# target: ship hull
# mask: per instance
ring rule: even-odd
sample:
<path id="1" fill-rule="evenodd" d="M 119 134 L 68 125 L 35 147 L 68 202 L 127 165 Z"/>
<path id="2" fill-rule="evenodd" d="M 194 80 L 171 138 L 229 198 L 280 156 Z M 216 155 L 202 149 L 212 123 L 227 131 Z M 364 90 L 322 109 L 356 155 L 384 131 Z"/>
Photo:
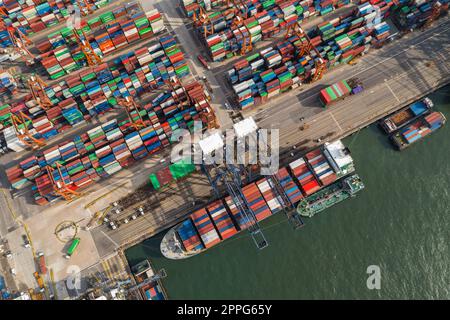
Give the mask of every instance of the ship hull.
<path id="1" fill-rule="evenodd" d="M 186 251 L 182 246 L 176 235 L 176 230 L 180 223 L 169 230 L 164 237 L 161 242 L 160 246 L 160 250 L 164 257 L 168 259 L 175 260 L 179 260 L 188 258 L 197 255 L 205 250 L 198 250 L 190 252 Z"/>

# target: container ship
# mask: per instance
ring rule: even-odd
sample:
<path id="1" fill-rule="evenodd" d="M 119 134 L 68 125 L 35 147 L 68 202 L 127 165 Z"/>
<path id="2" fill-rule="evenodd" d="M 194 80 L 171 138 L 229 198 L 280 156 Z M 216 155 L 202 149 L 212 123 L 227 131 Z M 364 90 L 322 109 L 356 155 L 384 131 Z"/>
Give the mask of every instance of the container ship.
<path id="1" fill-rule="evenodd" d="M 322 189 L 310 196 L 300 201 L 297 208 L 297 213 L 302 216 L 307 217 L 312 217 L 316 214 L 349 198 L 355 196 L 357 192 L 361 191 L 365 186 L 358 175 L 355 174 L 348 177 L 341 179 L 329 186 Z"/>
<path id="2" fill-rule="evenodd" d="M 402 150 L 408 147 L 415 142 L 427 136 L 443 126 L 446 122 L 446 118 L 442 113 L 438 112 L 431 112 L 430 114 L 424 115 L 420 117 L 411 123 L 394 134 L 390 136 L 391 141 L 397 149 Z"/>
<path id="3" fill-rule="evenodd" d="M 248 228 L 252 225 L 250 218 L 241 211 L 230 195 L 212 202 L 190 214 L 189 217 L 169 230 L 162 240 L 160 247 L 162 254 L 169 259 L 184 259 L 199 254 Z M 331 143 L 326 143 L 321 147 L 308 153 L 303 157 L 292 162 L 286 167 L 281 168 L 275 175 L 285 195 L 293 205 L 297 205 L 301 200 L 332 184 L 338 180 L 350 174 L 355 170 L 350 152 L 340 140 Z M 277 191 L 272 177 L 264 177 L 243 187 L 242 192 L 257 221 L 260 222 L 275 214 L 284 210 L 282 196 Z"/>
<path id="4" fill-rule="evenodd" d="M 428 113 L 434 105 L 431 99 L 427 98 L 423 98 L 425 99 L 416 102 L 398 111 L 384 119 L 380 123 L 382 128 L 387 134 L 391 134 L 401 128 L 415 119 L 423 115 Z"/>

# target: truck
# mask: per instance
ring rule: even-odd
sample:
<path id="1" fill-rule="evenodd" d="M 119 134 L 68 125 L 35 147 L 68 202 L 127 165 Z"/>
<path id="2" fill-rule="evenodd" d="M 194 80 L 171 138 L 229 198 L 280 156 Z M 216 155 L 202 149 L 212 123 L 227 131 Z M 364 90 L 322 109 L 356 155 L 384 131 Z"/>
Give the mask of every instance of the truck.
<path id="1" fill-rule="evenodd" d="M 358 78 L 352 78 L 348 80 L 342 80 L 326 88 L 321 90 L 319 94 L 319 99 L 322 104 L 325 108 L 336 102 L 341 100 L 350 95 L 356 94 L 362 92 L 363 88 L 362 84 Z"/>
<path id="2" fill-rule="evenodd" d="M 77 248 L 80 242 L 80 238 L 74 238 L 72 241 L 72 242 L 67 251 L 67 253 L 65 257 L 66 259 L 70 259 L 70 258 L 73 254 Z"/>
<path id="3" fill-rule="evenodd" d="M 39 252 L 37 255 L 37 257 L 40 273 L 44 275 L 47 273 L 46 263 L 45 261 L 45 257 L 43 252 Z"/>
<path id="4" fill-rule="evenodd" d="M 45 287 L 43 279 L 39 274 L 38 272 L 34 272 L 34 276 L 38 284 L 40 291 L 41 292 L 43 292 L 45 289 Z"/>
<path id="5" fill-rule="evenodd" d="M 208 70 L 210 70 L 210 66 L 208 64 L 206 60 L 203 56 L 204 55 L 199 54 L 197 57 L 197 58 L 204 67 Z"/>

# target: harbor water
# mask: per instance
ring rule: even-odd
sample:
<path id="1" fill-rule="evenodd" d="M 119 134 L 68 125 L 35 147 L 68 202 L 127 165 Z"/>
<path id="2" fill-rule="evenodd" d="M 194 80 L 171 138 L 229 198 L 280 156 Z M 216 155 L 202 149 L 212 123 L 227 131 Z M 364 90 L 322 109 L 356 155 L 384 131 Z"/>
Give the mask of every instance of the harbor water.
<path id="1" fill-rule="evenodd" d="M 264 221 L 261 226 L 270 245 L 265 250 L 258 251 L 248 233 L 243 232 L 202 254 L 180 261 L 167 260 L 159 253 L 159 244 L 163 233 L 127 250 L 126 255 L 131 265 L 149 257 L 157 269 L 164 268 L 168 276 L 163 281 L 170 299 L 391 299 L 450 299 L 450 123 L 402 152 L 395 151 L 386 137 L 375 124 L 343 140 L 349 148 L 355 161 L 356 171 L 367 186 L 355 198 L 347 200 L 318 214 L 310 219 L 304 218 L 306 224 L 302 229 L 294 231 L 284 215 L 279 214 Z M 450 85 L 430 95 L 437 111 L 441 111 L 450 121 Z M 378 266 L 380 273 L 380 289 L 367 289 L 368 266 Z"/>

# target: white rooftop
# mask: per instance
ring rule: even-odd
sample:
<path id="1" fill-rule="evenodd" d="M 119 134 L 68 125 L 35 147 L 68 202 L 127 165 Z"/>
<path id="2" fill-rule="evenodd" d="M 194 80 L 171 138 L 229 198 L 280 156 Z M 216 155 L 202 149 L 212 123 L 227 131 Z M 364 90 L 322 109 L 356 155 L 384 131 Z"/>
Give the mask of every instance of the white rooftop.
<path id="1" fill-rule="evenodd" d="M 235 133 L 238 139 L 246 136 L 258 130 L 258 126 L 257 125 L 252 117 L 249 117 L 233 125 Z"/>
<path id="2" fill-rule="evenodd" d="M 331 156 L 336 162 L 337 165 L 341 168 L 349 164 L 353 163 L 353 160 L 350 154 L 344 152 L 345 148 L 346 149 L 345 145 L 343 144 L 341 140 L 338 140 L 333 142 L 325 144 L 325 147 L 329 152 Z"/>
<path id="3" fill-rule="evenodd" d="M 198 143 L 201 149 L 204 154 L 209 155 L 214 151 L 218 150 L 222 148 L 223 148 L 224 144 L 223 140 L 220 134 L 220 133 L 217 132 L 199 141 Z"/>

